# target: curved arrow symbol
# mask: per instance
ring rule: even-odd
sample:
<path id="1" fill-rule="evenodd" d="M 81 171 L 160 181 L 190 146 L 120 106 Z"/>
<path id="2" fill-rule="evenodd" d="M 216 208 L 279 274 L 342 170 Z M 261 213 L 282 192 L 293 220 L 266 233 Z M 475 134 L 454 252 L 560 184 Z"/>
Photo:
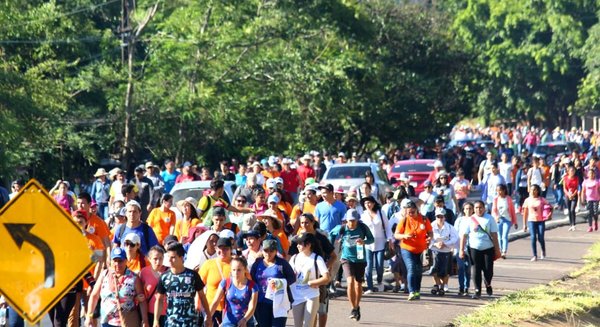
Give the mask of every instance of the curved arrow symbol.
<path id="1" fill-rule="evenodd" d="M 34 225 L 35 224 L 27 224 L 3 223 L 20 250 L 24 242 L 27 242 L 38 249 L 42 254 L 45 260 L 44 272 L 45 278 L 44 288 L 52 288 L 55 284 L 55 261 L 53 253 L 48 244 L 38 237 L 30 232 Z"/>

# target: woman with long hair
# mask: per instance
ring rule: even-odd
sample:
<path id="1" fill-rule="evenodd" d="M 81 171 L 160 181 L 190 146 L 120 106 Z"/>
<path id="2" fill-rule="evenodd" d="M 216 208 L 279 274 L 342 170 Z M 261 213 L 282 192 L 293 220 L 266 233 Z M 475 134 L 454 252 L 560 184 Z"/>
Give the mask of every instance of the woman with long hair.
<path id="1" fill-rule="evenodd" d="M 587 204 L 588 214 L 588 224 L 589 226 L 587 232 L 591 232 L 598 229 L 598 209 L 600 198 L 600 182 L 597 178 L 595 169 L 588 169 L 588 177 L 582 184 L 582 202 Z M 592 222 L 594 224 L 592 227 Z"/>
<path id="2" fill-rule="evenodd" d="M 384 264 L 384 253 L 386 242 L 393 249 L 393 244 L 391 236 L 391 230 L 389 230 L 389 222 L 387 216 L 382 214 L 381 207 L 373 196 L 369 196 L 360 200 L 364 210 L 361 216 L 361 222 L 365 224 L 369 229 L 375 240 L 374 244 L 369 244 L 365 246 L 366 252 L 366 260 L 367 264 L 365 277 L 367 281 L 367 290 L 364 294 L 369 294 L 375 291 L 384 292 L 383 278 Z M 375 268 L 377 273 L 377 290 L 373 286 L 373 268 Z"/>
<path id="3" fill-rule="evenodd" d="M 292 307 L 294 319 L 294 325 L 297 327 L 312 327 L 316 322 L 320 299 L 319 287 L 328 284 L 330 280 L 330 274 L 323 257 L 317 253 L 321 252 L 315 235 L 311 233 L 302 233 L 296 240 L 297 248 L 299 252 L 291 257 L 289 261 L 296 275 L 296 282 L 292 285 L 291 290 L 294 300 Z"/>
<path id="4" fill-rule="evenodd" d="M 501 184 L 497 186 L 497 195 L 494 199 L 492 206 L 492 215 L 498 224 L 499 232 L 499 241 L 502 258 L 506 258 L 509 240 L 508 239 L 510 228 L 512 225 L 516 230 L 518 227 L 515 209 L 511 198 L 508 194 L 508 190 L 507 185 Z"/>
<path id="5" fill-rule="evenodd" d="M 141 280 L 145 291 L 145 295 L 148 302 L 148 321 L 154 322 L 155 311 L 154 313 L 155 303 L 157 299 L 156 288 L 159 282 L 161 274 L 168 270 L 163 264 L 165 251 L 163 247 L 159 245 L 150 248 L 147 256 L 150 263 L 150 265 L 143 268 L 139 274 Z M 164 327 L 166 319 L 166 300 L 165 298 L 162 308 L 163 308 L 162 312 L 158 313 L 160 327 Z"/>
<path id="6" fill-rule="evenodd" d="M 576 169 L 573 165 L 569 165 L 567 169 L 567 174 L 563 178 L 563 190 L 565 195 L 565 199 L 567 207 L 570 226 L 568 230 L 573 231 L 575 230 L 576 220 L 576 214 L 578 203 L 578 196 L 580 180 L 577 174 Z M 525 229 L 528 226 L 524 226 Z"/>
<path id="7" fill-rule="evenodd" d="M 546 257 L 545 238 L 544 240 L 545 232 L 545 220 L 549 219 L 552 212 L 552 208 L 545 199 L 546 198 L 541 197 L 541 186 L 533 184 L 531 188 L 529 198 L 527 198 L 523 206 L 523 224 L 524 226 L 523 231 L 525 232 L 529 231 L 531 239 L 531 245 L 533 253 L 532 261 L 537 261 L 538 257 L 537 252 L 537 241 L 539 241 L 542 252 L 540 259 L 544 259 Z M 544 213 L 545 210 L 550 212 L 548 213 Z"/>
<path id="8" fill-rule="evenodd" d="M 186 243 L 190 229 L 197 226 L 201 221 L 197 211 L 195 207 L 195 202 L 193 198 L 186 198 L 182 205 L 182 219 L 177 221 L 174 230 L 174 234 L 181 243 Z"/>

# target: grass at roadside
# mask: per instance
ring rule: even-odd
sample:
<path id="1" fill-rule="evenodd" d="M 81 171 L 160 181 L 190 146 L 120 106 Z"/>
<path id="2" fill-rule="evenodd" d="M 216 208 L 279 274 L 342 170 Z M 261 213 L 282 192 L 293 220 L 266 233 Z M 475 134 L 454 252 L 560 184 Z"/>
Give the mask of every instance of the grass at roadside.
<path id="1" fill-rule="evenodd" d="M 559 317 L 571 317 L 586 313 L 594 308 L 600 307 L 600 292 L 598 288 L 600 284 L 600 243 L 596 243 L 591 248 L 588 254 L 584 257 L 586 261 L 584 266 L 564 280 L 554 281 L 548 284 L 513 293 L 499 299 L 483 307 L 468 315 L 459 316 L 455 321 L 456 326 L 513 326 L 520 325 L 526 322 L 532 322 L 544 319 L 555 319 Z"/>

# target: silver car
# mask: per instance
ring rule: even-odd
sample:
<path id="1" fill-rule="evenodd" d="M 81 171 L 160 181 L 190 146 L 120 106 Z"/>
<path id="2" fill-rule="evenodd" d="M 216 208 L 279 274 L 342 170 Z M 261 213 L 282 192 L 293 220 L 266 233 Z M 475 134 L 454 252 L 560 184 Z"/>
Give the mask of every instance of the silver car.
<path id="1" fill-rule="evenodd" d="M 177 219 L 181 219 L 181 214 L 175 205 L 178 201 L 183 200 L 188 197 L 193 197 L 198 203 L 202 196 L 210 191 L 210 185 L 211 181 L 192 181 L 175 184 L 170 193 L 173 197 L 173 205 L 170 209 L 175 212 Z M 230 203 L 236 188 L 235 182 L 229 181 L 225 181 L 223 199 Z"/>
<path id="2" fill-rule="evenodd" d="M 374 177 L 374 183 L 377 185 L 378 191 L 377 197 L 381 203 L 385 203 L 385 196 L 386 192 L 394 191 L 388 180 L 387 174 L 384 170 L 380 168 L 378 164 L 374 163 L 362 162 L 364 163 L 356 163 L 334 164 L 327 169 L 320 183 L 322 185 L 331 184 L 336 188 L 341 187 L 346 192 L 352 187 L 358 187 L 365 182 L 365 175 L 366 171 L 370 170 Z"/>

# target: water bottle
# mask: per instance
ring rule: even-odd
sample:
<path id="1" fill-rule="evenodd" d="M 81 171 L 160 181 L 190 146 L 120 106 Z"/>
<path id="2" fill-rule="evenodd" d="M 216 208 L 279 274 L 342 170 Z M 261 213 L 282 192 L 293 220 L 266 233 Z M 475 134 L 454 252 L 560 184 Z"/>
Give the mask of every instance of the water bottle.
<path id="1" fill-rule="evenodd" d="M 362 260 L 364 259 L 364 248 L 363 244 L 358 244 L 356 245 L 357 255 L 357 259 Z"/>
<path id="2" fill-rule="evenodd" d="M 6 320 L 7 314 L 7 309 L 6 307 L 2 307 L 1 309 L 0 307 L 0 326 L 6 326 L 7 322 L 7 318 Z"/>

